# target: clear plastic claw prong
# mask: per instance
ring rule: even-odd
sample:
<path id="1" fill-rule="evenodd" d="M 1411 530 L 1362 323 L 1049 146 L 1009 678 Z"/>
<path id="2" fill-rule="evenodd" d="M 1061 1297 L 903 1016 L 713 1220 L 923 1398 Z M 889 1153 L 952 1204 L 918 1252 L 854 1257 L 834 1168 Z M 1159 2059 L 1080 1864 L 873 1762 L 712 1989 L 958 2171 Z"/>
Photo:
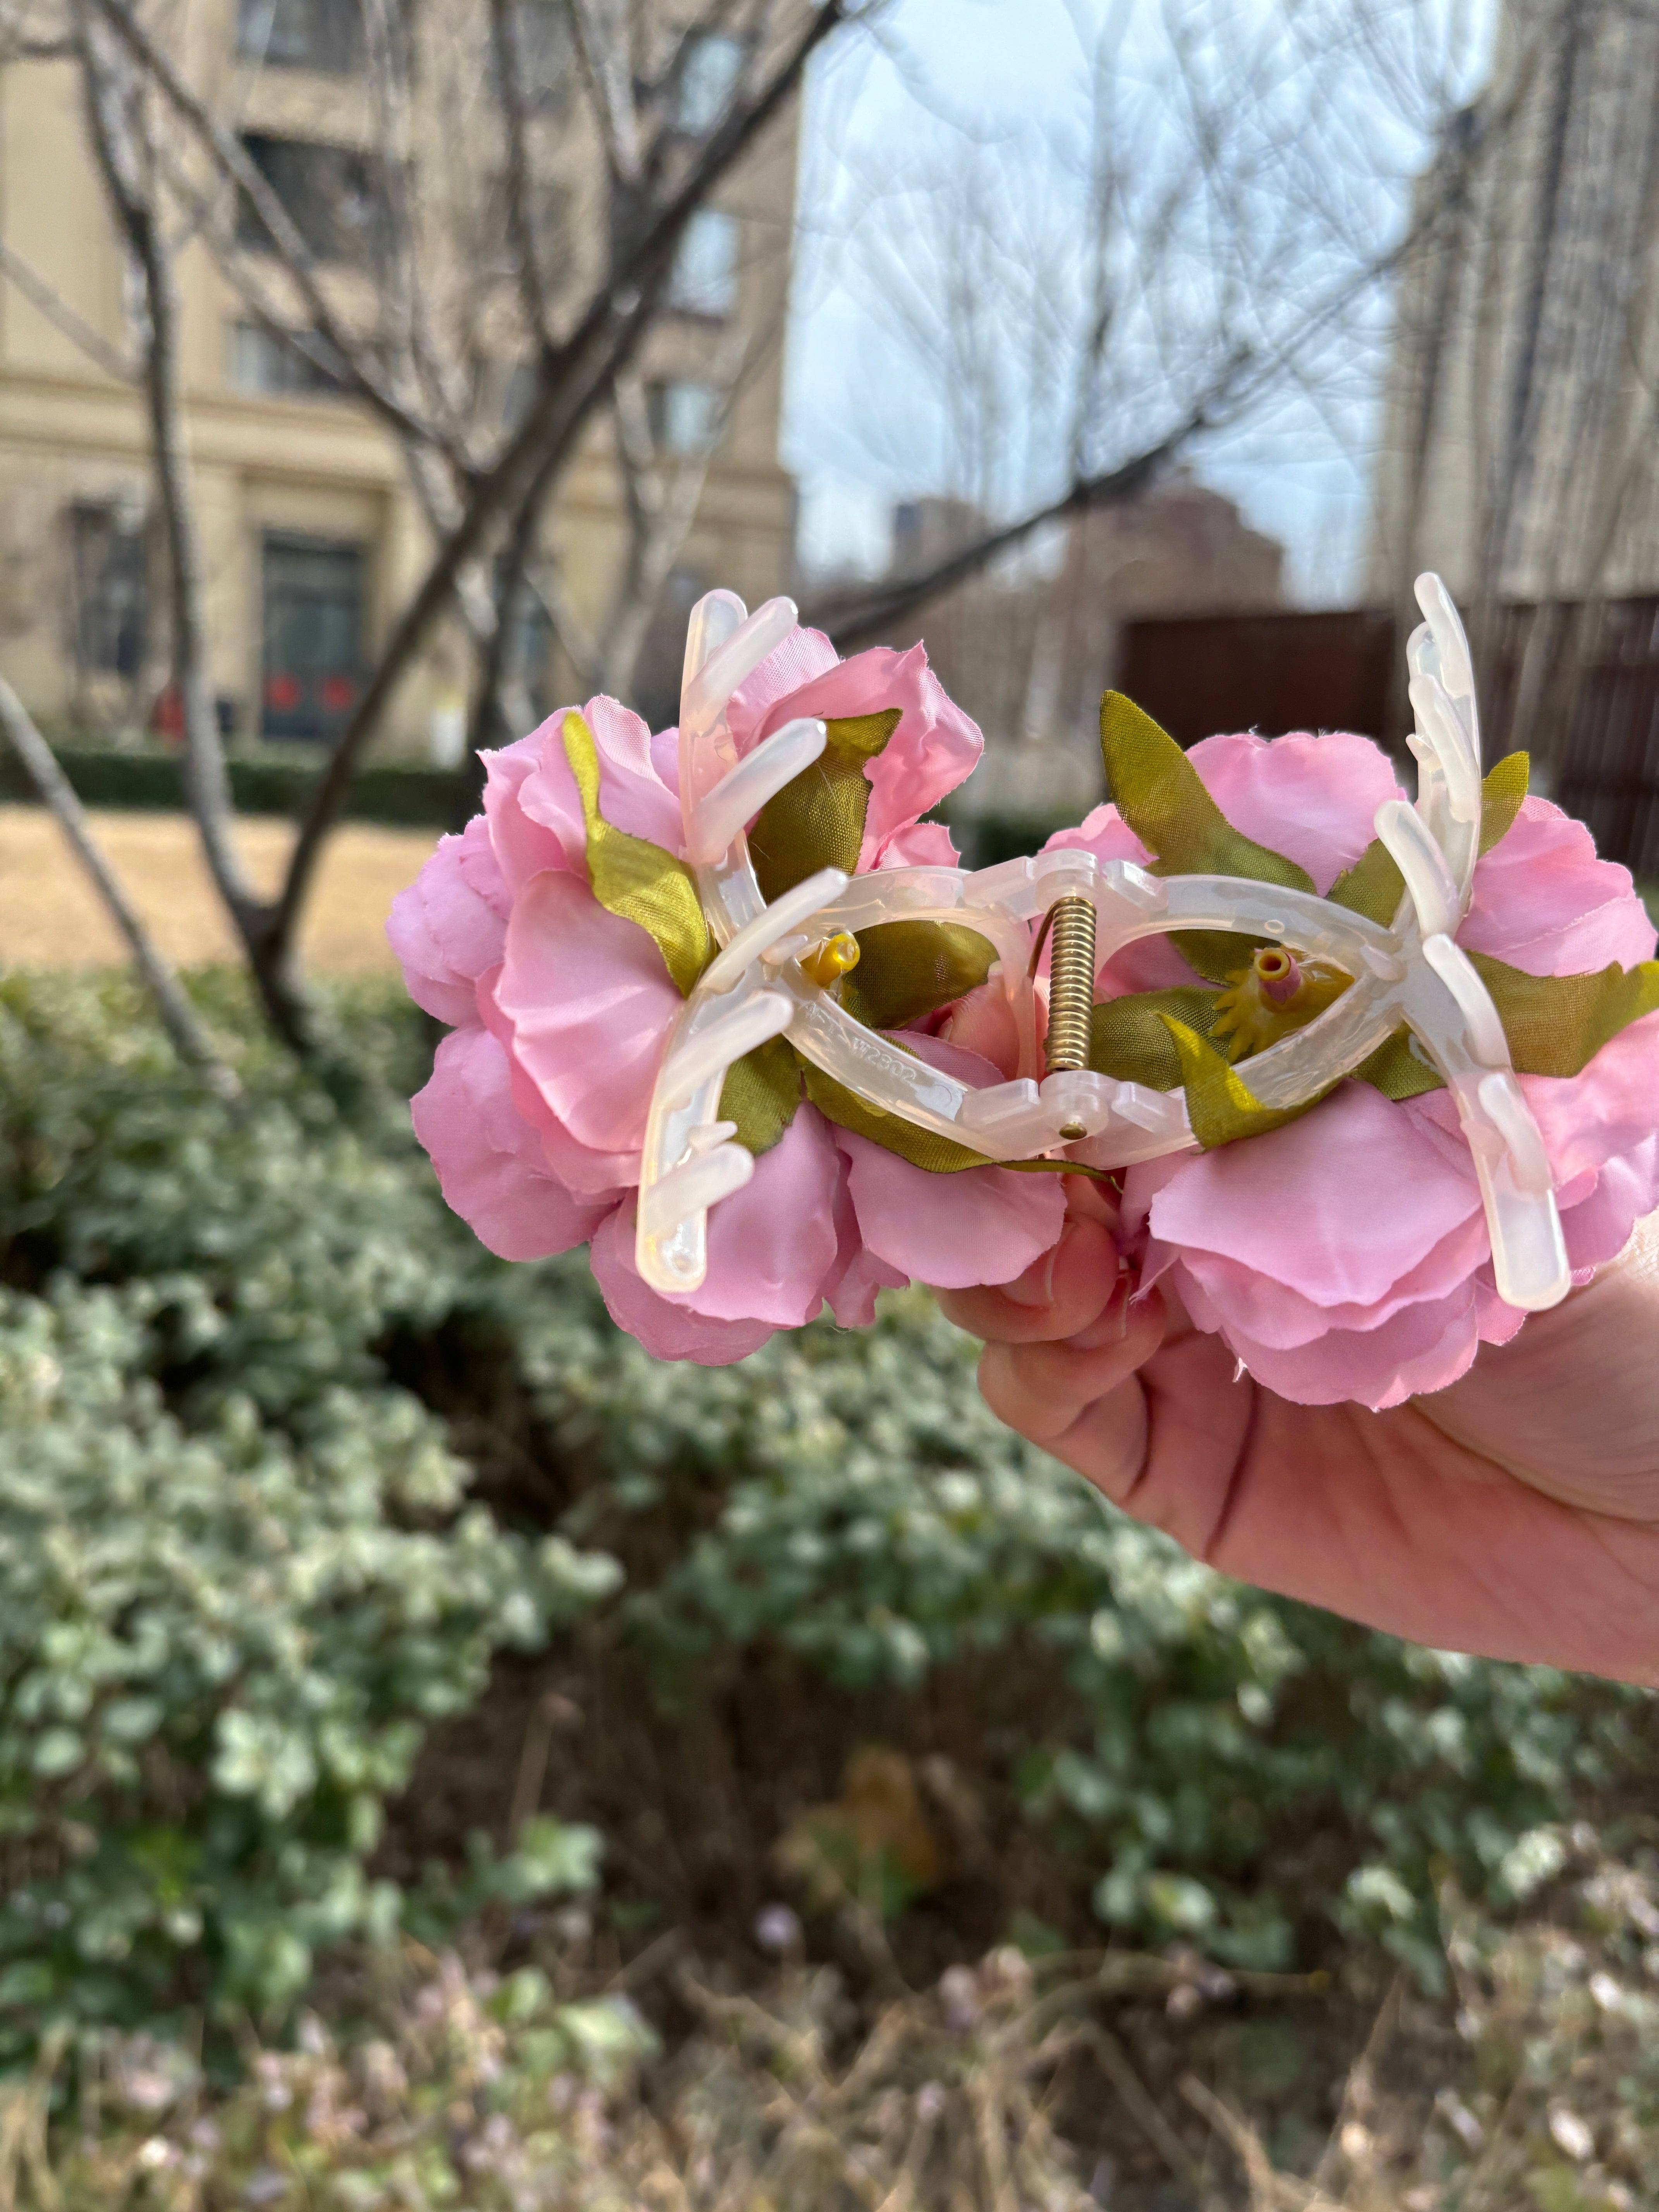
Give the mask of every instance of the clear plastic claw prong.
<path id="1" fill-rule="evenodd" d="M 1571 1280 L 1547 1151 L 1511 1063 L 1501 1022 L 1477 971 L 1455 942 L 1470 897 L 1482 822 L 1480 736 L 1470 659 L 1462 627 L 1439 579 L 1426 574 L 1416 585 L 1425 621 L 1407 646 L 1420 782 L 1415 806 L 1391 801 L 1378 811 L 1376 831 L 1400 868 L 1405 893 L 1387 927 L 1311 894 L 1218 875 L 1157 877 L 1137 866 L 1063 848 L 975 873 L 942 866 L 901 867 L 852 877 L 828 869 L 768 907 L 748 855 L 745 826 L 772 795 L 819 757 L 823 724 L 793 722 L 738 759 L 726 718 L 731 695 L 793 625 L 793 605 L 776 599 L 750 617 L 732 593 L 710 593 L 691 615 L 682 703 L 680 777 L 686 846 L 718 953 L 685 1003 L 661 1063 L 641 1166 L 637 1261 L 645 1281 L 666 1292 L 695 1291 L 705 1276 L 707 1209 L 747 1182 L 753 1164 L 717 1114 L 727 1071 L 742 1055 L 776 1036 L 868 1104 L 996 1162 L 1049 1157 L 1110 1170 L 1193 1146 L 1184 1098 L 1075 1066 L 1044 1073 L 1030 968 L 1034 929 L 1061 899 L 1094 907 L 1096 971 L 1136 939 L 1184 929 L 1230 931 L 1332 963 L 1354 979 L 1322 1014 L 1248 1061 L 1242 1079 L 1264 1107 L 1304 1107 L 1360 1065 L 1405 1025 L 1449 1088 L 1472 1155 L 1489 1229 L 1499 1296 L 1527 1310 L 1554 1304 Z M 981 1089 L 963 1084 L 860 1023 L 800 964 L 811 944 L 896 921 L 952 922 L 987 939 L 1021 1040 L 1016 1076 Z"/>

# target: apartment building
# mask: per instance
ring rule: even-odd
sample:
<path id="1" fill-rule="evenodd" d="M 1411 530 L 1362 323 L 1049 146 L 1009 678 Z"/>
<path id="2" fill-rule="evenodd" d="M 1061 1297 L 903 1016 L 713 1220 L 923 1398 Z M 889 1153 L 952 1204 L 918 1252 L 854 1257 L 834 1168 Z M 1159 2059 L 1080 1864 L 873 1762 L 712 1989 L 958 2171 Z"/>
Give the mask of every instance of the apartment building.
<path id="1" fill-rule="evenodd" d="M 47 725 L 133 734 L 169 721 L 161 562 L 143 393 L 125 375 L 137 289 L 105 204 L 74 60 L 31 58 L 0 66 L 0 667 Z M 219 718 L 234 739 L 326 743 L 349 714 L 376 651 L 424 569 L 432 541 L 400 440 L 341 387 L 322 347 L 299 355 L 250 309 L 250 297 L 292 297 L 248 210 L 185 149 L 169 181 L 179 241 L 182 373 Z M 475 448 L 508 431 L 526 393 L 529 338 L 517 301 L 489 0 L 427 0 L 397 15 L 411 47 L 400 203 L 422 295 L 413 305 L 392 280 L 386 116 L 368 50 L 363 0 L 178 0 L 159 16 L 181 71 L 284 203 L 350 327 L 370 338 L 394 312 L 428 319 L 433 405 L 452 410 Z M 782 343 L 793 211 L 796 117 L 774 125 L 686 234 L 665 307 L 637 364 L 636 411 L 662 471 L 696 466 L 702 488 L 635 672 L 642 702 L 672 705 L 685 606 L 714 581 L 761 599 L 787 580 L 793 533 L 793 487 L 777 460 Z M 554 334 L 594 282 L 614 209 L 561 0 L 513 0 L 532 188 Z M 615 606 L 629 544 L 628 510 L 610 417 L 596 420 L 549 507 L 544 550 L 572 633 L 602 631 Z M 382 742 L 404 752 L 453 751 L 470 662 L 454 624 L 441 629 L 402 687 Z M 671 127 L 691 143 L 715 125 L 745 56 L 737 40 L 710 32 L 678 53 Z M 526 615 L 528 688 L 545 701 L 578 682 L 548 618 L 545 593 Z"/>
<path id="2" fill-rule="evenodd" d="M 1619 0 L 1503 0 L 1490 82 L 1451 125 L 1415 196 L 1415 239 L 1401 268 L 1376 471 L 1368 597 L 1406 606 L 1414 571 L 1433 566 L 1467 604 L 1578 602 L 1659 592 L 1659 13 Z"/>

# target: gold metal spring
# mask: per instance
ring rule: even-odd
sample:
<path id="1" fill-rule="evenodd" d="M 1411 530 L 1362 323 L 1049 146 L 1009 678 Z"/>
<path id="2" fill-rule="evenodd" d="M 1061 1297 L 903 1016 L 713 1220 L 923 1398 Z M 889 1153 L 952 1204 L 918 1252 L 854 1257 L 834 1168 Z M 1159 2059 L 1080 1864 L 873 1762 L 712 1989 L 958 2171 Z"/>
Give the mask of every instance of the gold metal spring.
<path id="1" fill-rule="evenodd" d="M 1094 906 L 1087 897 L 1068 894 L 1050 908 L 1037 942 L 1036 957 L 1040 957 L 1044 936 L 1053 928 L 1046 1057 L 1048 1072 L 1084 1070 L 1088 1065 L 1094 997 L 1097 921 Z"/>

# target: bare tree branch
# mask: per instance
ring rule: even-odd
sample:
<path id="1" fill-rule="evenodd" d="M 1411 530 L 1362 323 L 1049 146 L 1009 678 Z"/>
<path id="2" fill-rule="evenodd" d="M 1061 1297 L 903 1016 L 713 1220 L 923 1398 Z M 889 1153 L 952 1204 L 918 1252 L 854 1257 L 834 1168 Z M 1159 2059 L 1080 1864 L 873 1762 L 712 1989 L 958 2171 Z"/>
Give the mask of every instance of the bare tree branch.
<path id="1" fill-rule="evenodd" d="M 449 448 L 449 442 L 437 424 L 422 420 L 391 389 L 357 338 L 337 315 L 321 282 L 317 261 L 280 199 L 236 139 L 222 127 L 186 82 L 173 61 L 137 21 L 127 0 L 90 0 L 195 133 L 222 174 L 247 201 L 300 291 L 313 324 L 342 362 L 359 394 L 400 436 Z"/>
<path id="2" fill-rule="evenodd" d="M 618 380 L 618 423 L 645 422 L 646 451 L 630 462 L 629 474 L 637 477 L 639 518 L 632 532 L 626 569 L 603 639 L 598 665 L 598 689 L 626 698 L 633 687 L 641 650 L 665 585 L 695 522 L 712 462 L 727 429 L 751 347 L 750 336 L 739 327 L 729 333 L 713 366 L 708 387 L 714 398 L 713 411 L 697 448 L 668 470 L 650 441 L 644 396 L 634 377 Z"/>
<path id="3" fill-rule="evenodd" d="M 492 46 L 506 136 L 507 163 L 504 179 L 508 236 L 515 256 L 521 301 L 528 331 L 537 343 L 550 343 L 550 318 L 532 190 L 528 154 L 519 19 L 514 0 L 490 0 Z"/>
<path id="4" fill-rule="evenodd" d="M 240 1086 L 234 1072 L 214 1048 L 169 963 L 160 951 L 98 845 L 81 801 L 46 742 L 9 684 L 0 678 L 0 726 L 44 804 L 58 822 L 69 845 L 130 947 L 135 963 L 155 1001 L 163 1023 L 182 1059 L 198 1070 L 216 1095 L 231 1101 L 240 1095 Z"/>
<path id="5" fill-rule="evenodd" d="M 144 375 L 159 495 L 164 517 L 172 575 L 174 623 L 173 678 L 180 696 L 185 740 L 185 775 L 210 867 L 226 905 L 244 931 L 258 908 L 229 832 L 233 802 L 209 684 L 201 556 L 196 532 L 179 386 L 177 294 L 143 155 L 143 89 L 129 62 L 113 53 L 100 54 L 95 28 L 82 19 L 82 59 L 93 143 L 107 192 L 143 282 L 147 319 Z"/>
<path id="6" fill-rule="evenodd" d="M 830 633 L 843 651 L 872 641 L 921 608 L 981 573 L 1005 553 L 1014 550 L 1042 528 L 1098 507 L 1128 504 L 1146 495 L 1159 476 L 1209 423 L 1212 400 L 1207 397 L 1164 438 L 1111 471 L 1073 483 L 1062 495 L 1006 525 L 986 532 L 917 577 L 903 579 L 812 608 L 803 618 Z"/>
<path id="7" fill-rule="evenodd" d="M 339 816 L 358 759 L 413 654 L 452 598 L 460 570 L 482 550 L 488 533 L 501 516 L 539 503 L 617 375 L 626 367 L 655 312 L 686 228 L 719 182 L 792 99 L 811 55 L 852 16 L 850 0 L 824 0 L 788 48 L 762 91 L 713 132 L 681 184 L 611 271 L 571 337 L 542 361 L 540 388 L 524 421 L 492 469 L 473 480 L 467 511 L 451 538 L 435 554 L 421 586 L 399 620 L 365 694 L 318 782 L 295 844 L 271 934 L 279 948 L 289 945 L 326 836 Z M 503 643 L 499 635 L 490 646 L 496 683 Z M 520 527 L 519 571 L 533 538 Z"/>
<path id="8" fill-rule="evenodd" d="M 27 300 L 97 366 L 111 376 L 126 384 L 137 383 L 141 372 L 136 361 L 122 354 L 76 313 L 53 287 L 38 274 L 27 261 L 3 241 L 0 241 L 0 269 Z"/>
<path id="9" fill-rule="evenodd" d="M 1302 315 L 1287 335 L 1241 341 L 1175 424 L 1158 441 L 1106 471 L 1076 477 L 1066 490 L 1004 524 L 993 526 L 921 574 L 825 599 L 806 617 L 831 634 L 844 650 L 870 641 L 983 570 L 1047 526 L 1098 508 L 1133 503 L 1203 434 L 1237 417 L 1242 410 L 1294 375 L 1306 350 L 1376 285 L 1389 278 L 1437 233 L 1447 212 L 1467 192 L 1471 167 L 1510 130 L 1531 83 L 1531 69 L 1525 66 L 1501 97 L 1478 103 L 1471 122 L 1449 149 L 1412 218 L 1393 244 L 1360 264 Z M 1073 457 L 1083 443 L 1076 427 L 1071 434 Z"/>
<path id="10" fill-rule="evenodd" d="M 592 93 L 609 168 L 615 185 L 626 189 L 639 184 L 642 169 L 639 123 L 634 99 L 626 22 L 617 0 L 566 0 L 569 17 Z M 600 21 L 601 8 L 609 20 Z"/>

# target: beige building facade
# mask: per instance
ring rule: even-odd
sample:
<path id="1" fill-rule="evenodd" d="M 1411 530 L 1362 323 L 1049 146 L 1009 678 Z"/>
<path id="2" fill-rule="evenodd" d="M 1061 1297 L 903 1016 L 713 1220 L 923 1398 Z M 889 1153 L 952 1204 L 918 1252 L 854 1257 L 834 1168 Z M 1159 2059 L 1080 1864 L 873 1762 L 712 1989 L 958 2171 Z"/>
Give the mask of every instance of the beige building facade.
<path id="1" fill-rule="evenodd" d="M 1490 83 L 1454 124 L 1416 195 L 1418 242 L 1401 268 L 1379 448 L 1366 596 L 1372 604 L 1408 605 L 1411 576 L 1425 566 L 1439 569 L 1463 603 L 1479 611 L 1508 602 L 1578 602 L 1659 591 L 1659 13 L 1626 0 L 1504 0 Z"/>
<path id="2" fill-rule="evenodd" d="M 134 736 L 168 726 L 166 628 L 143 393 L 123 371 L 137 349 L 129 313 L 137 293 L 105 203 L 74 60 L 31 58 L 0 67 L 0 668 L 52 732 Z M 185 150 L 169 184 L 182 315 L 182 375 L 193 491 L 204 553 L 213 679 L 222 723 L 235 741 L 325 742 L 340 726 L 433 550 L 404 442 L 330 376 L 273 337 L 249 307 L 250 295 L 298 305 L 247 219 Z M 782 347 L 793 212 L 796 122 L 793 112 L 773 126 L 687 234 L 665 311 L 647 340 L 631 391 L 656 477 L 696 493 L 635 675 L 640 695 L 673 693 L 681 611 L 702 587 L 726 582 L 755 601 L 784 586 L 793 562 L 793 489 L 777 459 Z M 314 252 L 339 312 L 370 342 L 394 308 L 380 184 L 386 126 L 369 80 L 358 0 L 179 0 L 161 17 L 185 76 L 275 189 Z M 521 404 L 527 347 L 502 210 L 502 131 L 485 0 L 414 9 L 406 216 L 432 335 L 431 404 L 487 461 Z M 610 211 L 582 88 L 552 0 L 517 0 L 529 98 L 527 131 L 555 337 L 595 283 Z M 630 531 L 611 416 L 600 414 L 554 495 L 544 527 L 545 604 L 568 610 L 570 635 L 602 636 L 617 609 Z M 442 628 L 402 685 L 382 744 L 406 754 L 454 753 L 471 665 L 459 623 Z M 673 126 L 690 140 L 713 126 L 743 53 L 713 33 L 681 59 Z M 581 680 L 535 602 L 526 640 L 529 689 L 546 701 Z"/>

